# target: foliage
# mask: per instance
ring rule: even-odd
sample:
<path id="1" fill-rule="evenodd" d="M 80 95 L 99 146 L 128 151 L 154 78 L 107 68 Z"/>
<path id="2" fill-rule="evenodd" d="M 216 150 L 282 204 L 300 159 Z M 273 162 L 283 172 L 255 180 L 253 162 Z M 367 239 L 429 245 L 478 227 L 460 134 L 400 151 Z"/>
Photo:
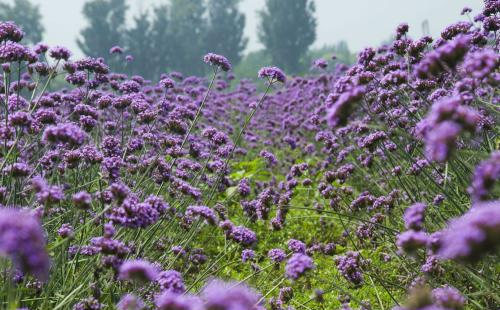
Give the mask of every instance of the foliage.
<path id="1" fill-rule="evenodd" d="M 208 24 L 204 41 L 204 48 L 208 51 L 227 56 L 232 61 L 233 65 L 239 64 L 243 56 L 242 54 L 249 40 L 243 36 L 245 25 L 245 15 L 238 10 L 238 5 L 242 0 L 210 0 L 207 5 L 208 11 Z"/>
<path id="2" fill-rule="evenodd" d="M 12 5 L 5 3 L 0 3 L 0 20 L 5 21 L 12 21 L 21 26 L 26 34 L 24 41 L 29 44 L 35 44 L 42 41 L 43 34 L 45 29 L 41 21 L 42 18 L 39 6 L 33 4 L 28 0 L 14 0 Z"/>
<path id="3" fill-rule="evenodd" d="M 93 57 L 103 57 L 109 60 L 109 49 L 113 46 L 122 44 L 124 40 L 124 34 L 126 27 L 126 14 L 128 7 L 125 0 L 92 0 L 85 3 L 83 7 L 83 14 L 87 20 L 88 24 L 80 33 L 81 37 L 77 39 L 77 44 L 84 54 Z"/>
<path id="4" fill-rule="evenodd" d="M 294 73 L 300 71 L 301 60 L 316 37 L 316 21 L 313 15 L 315 10 L 314 1 L 308 0 L 266 0 L 264 9 L 260 13 L 259 39 L 271 56 L 273 63 L 278 66 L 282 67 L 289 72 Z"/>

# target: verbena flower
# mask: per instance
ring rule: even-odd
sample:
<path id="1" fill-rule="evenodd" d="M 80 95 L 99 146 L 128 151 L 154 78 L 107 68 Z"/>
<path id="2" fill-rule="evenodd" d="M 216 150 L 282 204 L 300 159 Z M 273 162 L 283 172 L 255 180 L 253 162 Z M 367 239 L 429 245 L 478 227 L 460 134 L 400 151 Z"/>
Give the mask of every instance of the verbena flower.
<path id="1" fill-rule="evenodd" d="M 307 255 L 299 253 L 295 253 L 288 259 L 286 264 L 285 269 L 286 276 L 292 279 L 297 279 L 301 276 L 307 271 L 312 269 L 314 266 L 313 259 Z"/>
<path id="2" fill-rule="evenodd" d="M 205 309 L 201 301 L 198 297 L 187 295 L 177 294 L 167 291 L 155 297 L 155 304 L 158 308 L 160 310 L 201 310 Z"/>
<path id="3" fill-rule="evenodd" d="M 361 268 L 363 264 L 362 259 L 359 252 L 349 251 L 345 255 L 336 257 L 335 261 L 337 268 L 344 278 L 350 282 L 356 285 L 360 285 L 363 281 L 363 276 Z"/>
<path id="4" fill-rule="evenodd" d="M 264 67 L 260 69 L 258 73 L 258 77 L 262 79 L 264 78 L 268 79 L 270 83 L 278 82 L 285 83 L 286 81 L 286 77 L 282 70 L 276 67 Z"/>
<path id="5" fill-rule="evenodd" d="M 204 287 L 201 293 L 201 296 L 205 304 L 206 310 L 232 310 L 241 309 L 256 310 L 260 309 L 259 304 L 260 296 L 252 289 L 243 284 L 231 283 L 232 282 L 227 283 L 219 280 L 212 280 Z"/>
<path id="6" fill-rule="evenodd" d="M 88 136 L 84 131 L 77 126 L 71 123 L 63 123 L 61 124 L 47 127 L 44 132 L 42 139 L 44 142 L 56 144 L 59 143 L 67 144 L 71 146 L 79 146 L 84 143 Z"/>
<path id="7" fill-rule="evenodd" d="M 50 264 L 49 257 L 45 249 L 46 240 L 41 226 L 37 219 L 25 211 L 7 208 L 0 208 L 0 255 L 9 257 L 16 268 L 27 274 L 31 274 L 42 281 L 48 280 Z"/>
<path id="8" fill-rule="evenodd" d="M 149 282 L 153 281 L 157 279 L 159 275 L 159 271 L 157 267 L 153 265 L 149 262 L 144 260 L 130 260 L 125 262 L 120 266 L 119 275 L 119 279 L 124 280 L 128 280 L 142 282 Z"/>
<path id="9" fill-rule="evenodd" d="M 443 258 L 464 261 L 476 261 L 486 253 L 493 250 L 500 245 L 500 201 L 491 201 L 476 204 L 464 215 L 451 221 L 446 229 L 442 231 L 440 242 L 441 246 L 437 253 Z"/>
<path id="10" fill-rule="evenodd" d="M 182 275 L 178 271 L 174 270 L 169 270 L 161 272 L 156 280 L 158 283 L 162 292 L 167 291 L 177 294 L 183 294 L 185 291 L 185 287 Z"/>
<path id="11" fill-rule="evenodd" d="M 124 294 L 126 295 L 122 296 L 120 300 L 116 306 L 118 310 L 141 310 L 145 308 L 145 304 L 142 300 L 142 299 L 132 294 Z"/>
<path id="12" fill-rule="evenodd" d="M 500 176 L 500 151 L 494 151 L 491 155 L 489 159 L 481 162 L 475 169 L 473 175 L 471 184 L 467 191 L 471 194 L 472 201 L 476 201 L 484 200 L 488 195 L 495 184 L 499 180 Z"/>
<path id="13" fill-rule="evenodd" d="M 72 54 L 67 48 L 59 46 L 56 46 L 49 49 L 49 56 L 57 60 L 63 60 L 68 61 Z"/>
<path id="14" fill-rule="evenodd" d="M 231 70 L 232 67 L 230 63 L 227 58 L 221 55 L 216 54 L 212 53 L 209 53 L 204 56 L 204 62 L 213 66 L 220 67 L 223 71 L 227 71 Z"/>
<path id="15" fill-rule="evenodd" d="M 20 27 L 13 22 L 11 21 L 7 21 L 3 22 L 0 22 L 0 41 L 9 41 L 18 42 L 22 40 L 25 34 Z"/>

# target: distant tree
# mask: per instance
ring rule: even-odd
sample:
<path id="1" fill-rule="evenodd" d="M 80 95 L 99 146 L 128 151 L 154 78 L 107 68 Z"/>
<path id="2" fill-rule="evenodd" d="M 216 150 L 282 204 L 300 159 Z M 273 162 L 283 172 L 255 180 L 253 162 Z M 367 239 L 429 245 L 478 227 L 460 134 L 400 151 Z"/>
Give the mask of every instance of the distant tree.
<path id="1" fill-rule="evenodd" d="M 332 63 L 341 63 L 351 65 L 356 61 L 356 54 L 350 50 L 346 41 L 339 41 L 338 43 L 323 46 L 318 48 L 314 48 L 310 49 L 306 56 L 309 64 L 312 64 L 313 61 L 317 59 L 322 58 L 331 62 L 332 56 L 335 56 L 335 61 Z"/>
<path id="2" fill-rule="evenodd" d="M 171 63 L 174 59 L 173 55 L 177 49 L 175 44 L 174 44 L 172 31 L 170 30 L 169 7 L 166 5 L 161 5 L 154 8 L 153 12 L 150 36 L 152 53 L 151 58 L 155 64 L 151 70 L 154 77 L 159 77 L 161 73 L 167 72 L 169 67 L 172 67 Z"/>
<path id="3" fill-rule="evenodd" d="M 11 5 L 4 3 L 0 3 L 0 20 L 5 21 L 14 21 L 18 25 L 22 27 L 25 33 L 24 42 L 30 44 L 41 42 L 45 29 L 41 22 L 42 17 L 40 11 L 39 6 L 33 4 L 28 0 L 14 0 L 13 4 Z"/>
<path id="4" fill-rule="evenodd" d="M 155 57 L 154 57 L 157 51 L 153 50 L 151 34 L 152 34 L 151 29 L 152 25 L 149 19 L 149 16 L 147 12 L 143 12 L 134 17 L 134 25 L 125 32 L 124 39 L 124 45 L 126 53 L 130 54 L 134 57 L 133 61 L 127 64 L 127 71 L 132 74 L 140 74 L 145 77 L 152 79 L 154 76 L 153 68 L 157 65 Z"/>
<path id="5" fill-rule="evenodd" d="M 271 56 L 273 63 L 289 72 L 296 72 L 300 70 L 301 59 L 305 54 L 311 44 L 315 41 L 316 35 L 316 20 L 314 16 L 315 6 L 313 0 L 266 0 L 265 8 L 259 12 L 260 16 L 259 39 Z"/>
<path id="6" fill-rule="evenodd" d="M 256 51 L 252 51 L 248 53 L 243 57 L 241 62 L 234 68 L 235 75 L 239 78 L 248 78 L 252 79 L 257 80 L 257 71 L 261 68 L 267 66 L 272 66 L 273 63 L 268 53 L 264 50 L 260 50 Z M 257 83 L 258 86 L 263 84 Z"/>
<path id="7" fill-rule="evenodd" d="M 237 65 L 241 60 L 248 41 L 248 39 L 243 36 L 245 24 L 245 15 L 237 9 L 241 0 L 208 0 L 208 24 L 205 42 L 207 51 L 224 55 L 231 61 L 233 65 Z"/>
<path id="8" fill-rule="evenodd" d="M 80 32 L 81 38 L 77 40 L 77 44 L 84 54 L 94 57 L 103 57 L 109 60 L 109 50 L 112 46 L 124 44 L 124 35 L 126 28 L 126 13 L 128 9 L 125 0 L 90 0 L 84 4 L 83 13 L 89 25 Z"/>
<path id="9" fill-rule="evenodd" d="M 204 40 L 207 22 L 205 16 L 206 8 L 204 4 L 204 0 L 171 0 L 169 20 L 170 24 L 171 43 L 174 47 L 172 58 L 170 61 L 170 67 L 175 70 L 180 71 L 186 74 L 201 75 L 205 72 L 205 67 L 201 61 L 206 49 Z"/>

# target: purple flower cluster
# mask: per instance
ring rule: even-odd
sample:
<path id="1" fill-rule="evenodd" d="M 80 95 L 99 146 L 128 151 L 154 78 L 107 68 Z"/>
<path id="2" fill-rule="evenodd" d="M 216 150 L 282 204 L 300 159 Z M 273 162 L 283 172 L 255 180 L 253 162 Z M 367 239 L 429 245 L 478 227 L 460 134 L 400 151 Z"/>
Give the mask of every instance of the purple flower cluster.
<path id="1" fill-rule="evenodd" d="M 25 211 L 6 208 L 0 208 L 0 255 L 9 257 L 12 261 L 15 267 L 24 273 L 31 274 L 43 281 L 48 280 L 50 264 L 49 257 L 45 249 L 46 242 L 43 230 L 37 218 Z"/>
<path id="2" fill-rule="evenodd" d="M 462 216 L 451 221 L 446 229 L 442 233 L 440 239 L 440 247 L 438 253 L 442 258 L 463 261 L 476 261 L 485 253 L 493 250 L 500 245 L 500 201 L 492 201 L 475 204 L 472 209 Z"/>
<path id="3" fill-rule="evenodd" d="M 363 258 L 361 256 L 359 252 L 349 251 L 344 255 L 335 257 L 335 261 L 337 268 L 343 277 L 347 280 L 355 285 L 359 285 L 363 283 L 363 276 L 361 268 L 364 264 Z"/>
<path id="4" fill-rule="evenodd" d="M 480 284 L 495 276 L 495 256 L 499 241 L 498 201 L 499 155 L 495 148 L 498 131 L 498 14 L 498 0 L 486 0 L 484 10 L 473 21 L 451 24 L 436 41 L 429 36 L 413 39 L 405 22 L 397 27 L 394 42 L 360 51 L 357 61 L 350 66 L 321 59 L 314 62 L 310 75 L 287 77 L 278 67 L 263 67 L 257 75 L 268 83 L 234 78 L 228 58 L 211 53 L 202 59 L 214 69 L 214 80 L 172 72 L 159 73 L 156 80 L 111 71 L 119 67 L 128 72 L 141 63 L 142 55 L 134 53 L 138 62 L 127 64 L 133 57 L 116 56 L 131 48 L 115 46 L 102 58 L 71 59 L 68 49 L 39 44 L 32 48 L 19 43 L 24 34 L 14 23 L 0 23 L 0 58 L 5 78 L 0 84 L 2 108 L 0 115 L 0 146 L 2 182 L 0 189 L 0 254 L 12 261 L 13 270 L 1 274 L 14 282 L 15 295 L 23 306 L 34 308 L 74 305 L 75 309 L 113 308 L 112 301 L 118 309 L 169 309 L 222 310 L 262 309 L 285 310 L 310 298 L 309 308 L 335 308 L 337 301 L 321 277 L 335 255 L 334 286 L 344 279 L 355 286 L 344 292 L 351 296 L 338 296 L 345 310 L 355 305 L 369 310 L 359 297 L 379 301 L 385 309 L 393 302 L 368 288 L 356 292 L 369 271 L 375 287 L 383 286 L 392 297 L 402 296 L 404 286 L 421 286 L 424 281 L 449 285 L 426 293 L 422 303 L 405 305 L 403 309 L 464 309 L 466 301 L 489 308 L 497 307 L 491 293 L 498 285 L 490 282 L 485 292 Z M 264 289 L 264 298 L 245 285 L 209 279 L 237 274 Z M 453 261 L 472 262 L 483 260 L 473 282 L 468 268 L 456 268 Z M 51 282 L 43 286 L 49 271 L 49 253 L 52 258 Z M 259 93 L 259 84 L 267 84 L 266 93 Z M 452 285 L 467 294 L 462 297 Z M 385 285 L 399 280 L 400 286 Z M 414 257 L 400 257 L 402 251 Z M 365 268 L 371 260 L 374 268 Z"/>
<path id="5" fill-rule="evenodd" d="M 168 270 L 166 271 L 162 271 L 158 276 L 156 280 L 158 283 L 162 292 L 168 291 L 177 294 L 181 294 L 185 292 L 185 288 L 184 281 L 182 275 L 178 271 L 174 270 Z"/>
<path id="6" fill-rule="evenodd" d="M 482 117 L 478 112 L 471 108 L 465 106 L 461 104 L 462 102 L 461 98 L 455 97 L 445 98 L 433 104 L 431 110 L 426 118 L 417 124 L 417 130 L 420 135 L 424 137 L 426 146 L 426 153 L 429 159 L 441 162 L 446 161 L 449 157 L 451 152 L 456 146 L 456 142 L 459 136 L 464 132 L 469 132 L 473 133 L 477 131 Z"/>
<path id="7" fill-rule="evenodd" d="M 42 140 L 48 143 L 59 144 L 57 143 L 66 144 L 70 146 L 80 146 L 84 143 L 87 138 L 87 134 L 78 126 L 74 124 L 68 123 L 65 123 L 57 125 L 51 126 L 46 128 L 43 134 Z"/>
<path id="8" fill-rule="evenodd" d="M 311 270 L 314 266 L 313 259 L 307 255 L 299 253 L 295 253 L 287 260 L 285 268 L 286 275 L 290 278 L 295 280 L 302 276 L 306 271 Z"/>
<path id="9" fill-rule="evenodd" d="M 232 67 L 230 63 L 227 58 L 221 55 L 216 54 L 212 53 L 208 53 L 203 57 L 204 62 L 213 66 L 220 67 L 223 71 L 227 71 L 231 70 Z"/>
<path id="10" fill-rule="evenodd" d="M 341 94 L 338 98 L 328 110 L 327 113 L 327 121 L 330 126 L 334 127 L 345 124 L 351 112 L 355 108 L 355 104 L 362 99 L 365 92 L 364 88 L 360 87 L 355 87 Z"/>
<path id="11" fill-rule="evenodd" d="M 470 37 L 465 35 L 460 35 L 453 40 L 445 43 L 436 49 L 426 54 L 422 60 L 418 64 L 415 69 L 417 76 L 424 79 L 437 76 L 442 73 L 454 70 L 456 66 L 463 58 L 469 49 L 470 45 Z"/>
<path id="12" fill-rule="evenodd" d="M 472 200 L 475 201 L 485 200 L 488 195 L 495 184 L 500 178 L 500 151 L 496 151 L 491 154 L 490 158 L 482 162 L 476 167 L 473 175 L 471 184 L 468 190 L 471 195 Z"/>
<path id="13" fill-rule="evenodd" d="M 120 266 L 119 275 L 119 279 L 124 280 L 128 280 L 142 282 L 149 282 L 153 281 L 157 279 L 159 275 L 159 271 L 157 267 L 153 265 L 149 262 L 144 260 L 130 260 L 125 262 Z"/>
<path id="14" fill-rule="evenodd" d="M 266 78 L 271 83 L 278 82 L 285 83 L 286 81 L 286 77 L 282 70 L 276 67 L 265 67 L 261 69 L 260 69 L 258 73 L 258 77 L 262 79 Z"/>

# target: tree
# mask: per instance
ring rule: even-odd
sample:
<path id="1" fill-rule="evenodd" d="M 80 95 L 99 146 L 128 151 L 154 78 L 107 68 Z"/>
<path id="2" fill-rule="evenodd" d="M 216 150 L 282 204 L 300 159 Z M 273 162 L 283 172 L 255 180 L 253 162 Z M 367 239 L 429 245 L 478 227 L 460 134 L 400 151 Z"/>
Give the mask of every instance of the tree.
<path id="1" fill-rule="evenodd" d="M 126 28 L 126 14 L 128 7 L 124 0 L 92 0 L 85 3 L 83 9 L 83 13 L 88 22 L 88 26 L 81 31 L 81 39 L 77 39 L 77 44 L 84 54 L 93 57 L 103 57 L 108 60 L 109 50 L 112 46 L 122 44 L 124 40 L 123 34 Z"/>
<path id="2" fill-rule="evenodd" d="M 151 79 L 155 77 L 153 70 L 155 66 L 157 66 L 155 57 L 156 51 L 152 48 L 151 31 L 152 26 L 147 12 L 143 12 L 134 17 L 134 26 L 125 32 L 124 43 L 125 51 L 133 56 L 134 60 L 127 65 L 128 72 L 132 74 L 140 74 L 147 78 Z"/>
<path id="3" fill-rule="evenodd" d="M 180 71 L 186 74 L 201 75 L 206 71 L 201 59 L 206 52 L 203 40 L 207 22 L 204 16 L 206 8 L 205 9 L 204 0 L 172 0 L 171 3 L 169 19 L 170 24 L 171 44 L 174 45 L 173 56 L 170 62 L 171 69 Z"/>
<path id="4" fill-rule="evenodd" d="M 208 25 L 205 42 L 208 51 L 224 55 L 231 61 L 233 65 L 237 65 L 242 60 L 243 52 L 249 40 L 243 36 L 245 24 L 245 15 L 238 10 L 238 5 L 241 0 L 208 0 Z"/>
<path id="5" fill-rule="evenodd" d="M 315 40 L 316 21 L 313 15 L 315 11 L 314 0 L 266 0 L 265 8 L 259 12 L 260 18 L 259 39 L 271 56 L 274 64 L 283 68 L 289 72 L 296 72 L 300 70 L 301 61 L 301 57 L 305 55 L 309 47 Z"/>
<path id="6" fill-rule="evenodd" d="M 23 28 L 25 33 L 24 42 L 30 44 L 34 44 L 41 41 L 45 30 L 41 22 L 42 17 L 40 11 L 39 6 L 33 4 L 28 0 L 15 0 L 12 5 L 4 3 L 0 3 L 0 20 L 5 21 L 12 21 Z"/>
<path id="7" fill-rule="evenodd" d="M 150 35 L 151 47 L 154 52 L 151 57 L 155 64 L 152 69 L 152 75 L 155 77 L 159 77 L 161 73 L 165 73 L 169 67 L 174 58 L 173 56 L 176 49 L 176 47 L 173 41 L 173 36 L 170 30 L 169 9 L 168 5 L 161 5 L 153 9 L 153 15 Z"/>

